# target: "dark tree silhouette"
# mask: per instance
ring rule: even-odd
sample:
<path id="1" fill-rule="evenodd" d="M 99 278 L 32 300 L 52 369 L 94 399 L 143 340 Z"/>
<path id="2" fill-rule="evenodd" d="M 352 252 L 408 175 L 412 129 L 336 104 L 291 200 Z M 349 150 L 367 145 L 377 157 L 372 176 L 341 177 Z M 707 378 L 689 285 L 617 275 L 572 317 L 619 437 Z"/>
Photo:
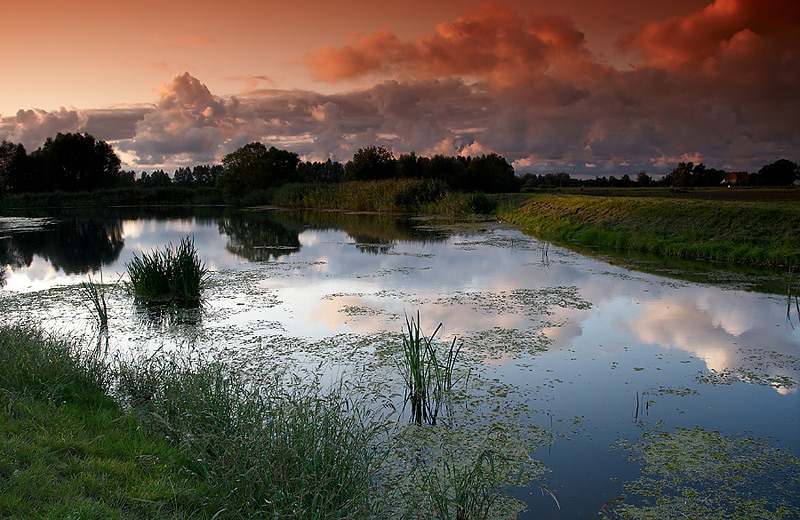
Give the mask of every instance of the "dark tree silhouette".
<path id="1" fill-rule="evenodd" d="M 377 180 L 393 178 L 397 176 L 397 162 L 391 152 L 386 148 L 382 146 L 371 146 L 366 148 L 362 148 L 357 151 L 352 160 L 345 165 L 344 181 L 367 180 Z"/>
<path id="2" fill-rule="evenodd" d="M 114 187 L 117 183 L 120 170 L 120 160 L 110 145 L 103 141 L 99 141 L 87 133 L 58 133 L 55 138 L 48 138 L 42 147 L 32 153 L 30 157 L 33 162 L 29 174 L 34 177 L 32 184 L 34 191 L 51 191 L 55 190 L 72 191 L 86 191 Z"/>
<path id="3" fill-rule="evenodd" d="M 28 166 L 28 159 L 26 151 L 22 144 L 17 144 L 4 140 L 0 146 L 0 190 L 6 190 L 10 192 L 18 192 L 25 191 L 26 174 Z"/>
<path id="4" fill-rule="evenodd" d="M 252 142 L 223 157 L 224 172 L 218 182 L 227 196 L 240 197 L 251 190 L 262 190 L 281 185 L 295 179 L 300 156 L 294 153 L 272 147 L 268 149 L 261 142 Z"/>
<path id="5" fill-rule="evenodd" d="M 797 163 L 785 159 L 781 159 L 770 164 L 763 166 L 758 173 L 758 184 L 766 186 L 783 186 L 792 184 L 795 180 L 800 179 L 800 169 Z"/>
<path id="6" fill-rule="evenodd" d="M 514 168 L 501 156 L 494 153 L 471 159 L 466 171 L 466 179 L 467 184 L 466 189 L 469 191 L 481 191 L 489 193 L 495 193 L 514 192 L 519 191 L 521 184 L 519 180 L 515 175 Z"/>

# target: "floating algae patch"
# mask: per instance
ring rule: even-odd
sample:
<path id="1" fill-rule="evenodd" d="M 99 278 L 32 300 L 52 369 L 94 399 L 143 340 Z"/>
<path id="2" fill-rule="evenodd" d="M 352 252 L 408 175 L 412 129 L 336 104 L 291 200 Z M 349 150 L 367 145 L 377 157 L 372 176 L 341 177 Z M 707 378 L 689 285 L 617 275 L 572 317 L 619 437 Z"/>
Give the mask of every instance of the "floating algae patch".
<path id="1" fill-rule="evenodd" d="M 625 485 L 626 499 L 605 507 L 603 518 L 614 519 L 713 518 L 718 519 L 766 519 L 797 518 L 800 513 L 800 462 L 789 450 L 775 447 L 768 440 L 744 435 L 727 435 L 698 426 L 690 429 L 677 427 L 674 431 L 653 430 L 644 433 L 637 444 L 622 440 L 617 446 L 630 452 L 630 460 L 642 464 L 642 476 Z"/>
<path id="2" fill-rule="evenodd" d="M 741 354 L 741 365 L 737 367 L 728 367 L 723 370 L 702 371 L 695 378 L 696 382 L 719 386 L 723 386 L 738 382 L 743 382 L 780 389 L 791 390 L 798 387 L 798 374 L 800 374 L 800 357 L 764 349 L 737 349 L 737 353 Z"/>
<path id="3" fill-rule="evenodd" d="M 548 315 L 553 314 L 552 308 L 559 308 L 585 310 L 591 308 L 591 303 L 580 297 L 578 288 L 574 286 L 559 286 L 559 287 L 540 289 L 516 289 L 511 291 L 489 292 L 480 292 L 454 291 L 447 296 L 438 298 L 434 303 L 438 305 L 455 306 L 470 306 L 487 314 L 509 314 Z"/>
<path id="4" fill-rule="evenodd" d="M 463 518 L 456 512 L 479 514 L 476 518 L 497 519 L 514 518 L 525 509 L 525 504 L 512 496 L 514 488 L 542 478 L 547 470 L 541 463 L 531 458 L 530 451 L 549 442 L 549 433 L 535 427 L 482 426 L 475 429 L 408 425 L 395 431 L 391 437 L 392 448 L 378 469 L 378 486 L 393 515 L 402 518 Z"/>
<path id="5" fill-rule="evenodd" d="M 380 315 L 385 314 L 385 311 L 367 306 L 360 306 L 346 305 L 337 311 L 348 316 L 376 316 Z"/>
<path id="6" fill-rule="evenodd" d="M 532 357 L 548 350 L 553 341 L 540 331 L 536 330 L 528 330 L 510 329 L 495 327 L 491 329 L 470 333 L 464 336 L 465 351 L 474 356 L 479 356 L 485 359 L 500 359 L 511 355 L 516 357 L 525 356 Z"/>

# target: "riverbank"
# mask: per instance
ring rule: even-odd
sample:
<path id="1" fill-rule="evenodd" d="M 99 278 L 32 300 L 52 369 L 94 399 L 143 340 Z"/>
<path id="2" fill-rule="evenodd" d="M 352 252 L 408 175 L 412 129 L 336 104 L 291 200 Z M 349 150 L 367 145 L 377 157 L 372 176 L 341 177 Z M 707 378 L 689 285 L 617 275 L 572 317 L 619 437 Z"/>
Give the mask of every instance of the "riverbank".
<path id="1" fill-rule="evenodd" d="M 556 193 L 508 195 L 497 199 L 500 205 L 496 213 L 501 218 L 522 227 L 541 238 L 586 247 L 611 247 L 620 250 L 633 250 L 680 258 L 723 261 L 756 265 L 793 266 L 800 265 L 800 203 L 793 200 L 711 200 L 649 196 L 621 197 Z"/>
<path id="2" fill-rule="evenodd" d="M 442 507 L 490 518 L 503 517 L 521 505 L 504 494 L 504 474 L 522 474 L 510 468 L 511 462 L 495 460 L 486 448 L 474 460 L 446 459 L 445 466 L 410 461 L 408 454 L 418 449 L 429 428 L 400 427 L 388 434 L 391 423 L 346 392 L 342 383 L 324 391 L 311 380 L 289 385 L 275 377 L 257 387 L 219 363 L 196 363 L 177 357 L 151 355 L 146 359 L 116 359 L 113 365 L 105 358 L 102 334 L 96 345 L 51 335 L 35 327 L 0 325 L 0 518 L 230 519 L 251 518 L 296 519 L 354 519 L 421 516 L 442 518 Z"/>

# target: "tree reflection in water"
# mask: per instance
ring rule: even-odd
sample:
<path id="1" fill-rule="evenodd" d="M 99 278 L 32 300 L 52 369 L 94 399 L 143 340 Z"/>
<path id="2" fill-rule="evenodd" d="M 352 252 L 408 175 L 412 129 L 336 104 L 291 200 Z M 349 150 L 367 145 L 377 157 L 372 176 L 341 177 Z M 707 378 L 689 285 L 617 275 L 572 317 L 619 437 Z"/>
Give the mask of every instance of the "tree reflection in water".
<path id="1" fill-rule="evenodd" d="M 18 232 L 13 232 L 0 240 L 0 264 L 15 269 L 31 266 L 35 255 L 47 260 L 56 270 L 60 270 L 69 275 L 96 272 L 104 265 L 109 265 L 118 259 L 124 246 L 122 220 L 85 217 L 68 217 L 55 221 L 49 221 L 38 229 L 28 229 Z M 6 277 L 4 268 L 0 280 Z"/>

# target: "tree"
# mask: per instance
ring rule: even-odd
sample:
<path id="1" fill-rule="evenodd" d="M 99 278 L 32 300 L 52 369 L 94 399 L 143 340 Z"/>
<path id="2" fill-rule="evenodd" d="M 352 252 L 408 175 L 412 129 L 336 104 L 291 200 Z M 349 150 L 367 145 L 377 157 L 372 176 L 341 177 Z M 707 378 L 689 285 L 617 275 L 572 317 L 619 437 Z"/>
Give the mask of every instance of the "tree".
<path id="1" fill-rule="evenodd" d="M 330 158 L 325 162 L 306 162 L 298 164 L 297 177 L 299 182 L 314 183 L 338 183 L 342 181 L 344 174 L 344 166 L 338 162 L 334 162 Z"/>
<path id="2" fill-rule="evenodd" d="M 191 168 L 187 167 L 180 167 L 174 171 L 172 181 L 174 185 L 184 187 L 195 187 L 196 185 L 194 175 Z"/>
<path id="3" fill-rule="evenodd" d="M 773 163 L 763 166 L 758 173 L 758 184 L 768 186 L 783 186 L 792 184 L 795 180 L 800 179 L 800 169 L 797 163 L 785 159 L 781 159 Z"/>
<path id="4" fill-rule="evenodd" d="M 425 169 L 423 163 L 419 160 L 414 152 L 406 154 L 401 154 L 397 161 L 397 169 L 398 177 L 403 178 L 423 178 L 425 175 Z"/>
<path id="5" fill-rule="evenodd" d="M 391 152 L 385 147 L 370 146 L 366 148 L 362 148 L 357 151 L 352 160 L 345 165 L 344 181 L 363 180 L 376 180 L 394 178 L 397 174 L 397 162 Z"/>
<path id="6" fill-rule="evenodd" d="M 299 156 L 294 153 L 272 147 L 268 149 L 261 142 L 252 142 L 226 155 L 223 159 L 224 172 L 220 178 L 219 183 L 226 195 L 239 198 L 249 191 L 266 189 L 279 186 L 296 178 Z"/>
<path id="7" fill-rule="evenodd" d="M 121 161 L 107 142 L 97 140 L 88 133 L 58 133 L 55 138 L 48 138 L 43 146 L 30 155 L 34 163 L 31 174 L 39 176 L 34 182 L 35 188 L 45 191 L 61 190 L 66 191 L 87 191 L 112 187 L 117 184 Z"/>
<path id="8" fill-rule="evenodd" d="M 692 171 L 695 165 L 691 162 L 686 163 L 681 162 L 671 173 L 664 177 L 663 181 L 665 185 L 670 185 L 674 187 L 686 187 L 692 185 Z"/>
<path id="9" fill-rule="evenodd" d="M 27 154 L 23 145 L 4 140 L 0 146 L 0 189 L 4 189 L 10 192 L 16 192 L 27 191 L 28 171 L 28 159 Z"/>
<path id="10" fill-rule="evenodd" d="M 645 170 L 641 170 L 636 177 L 636 184 L 641 187 L 646 187 L 651 185 L 652 179 Z"/>
<path id="11" fill-rule="evenodd" d="M 481 191 L 489 193 L 506 193 L 519 191 L 521 184 L 520 180 L 516 176 L 513 167 L 501 156 L 494 153 L 471 159 L 466 171 L 467 183 L 466 189 L 469 191 Z"/>

